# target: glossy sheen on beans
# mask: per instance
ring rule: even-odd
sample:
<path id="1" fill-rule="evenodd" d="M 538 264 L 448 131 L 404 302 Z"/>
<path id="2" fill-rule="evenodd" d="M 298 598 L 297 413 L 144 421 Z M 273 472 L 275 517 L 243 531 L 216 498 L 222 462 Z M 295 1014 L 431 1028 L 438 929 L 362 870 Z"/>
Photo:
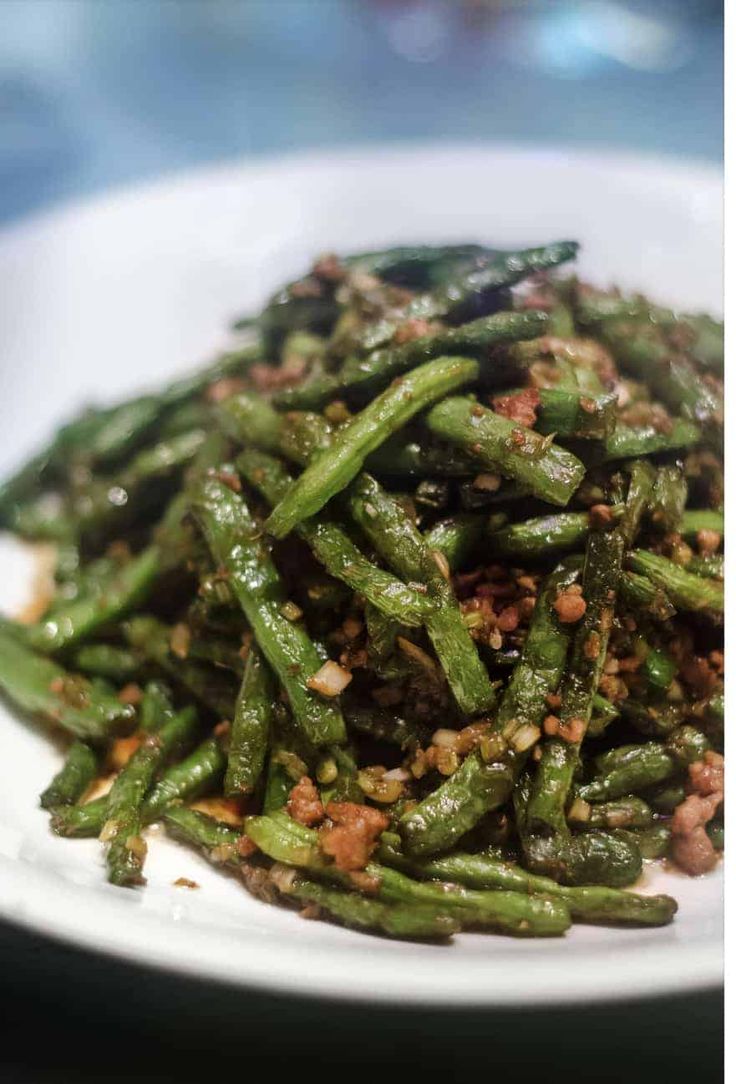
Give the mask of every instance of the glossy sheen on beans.
<path id="1" fill-rule="evenodd" d="M 578 246 L 566 240 L 512 252 L 474 243 L 404 246 L 339 258 L 327 253 L 238 326 L 244 337 L 232 351 L 191 376 L 118 405 L 90 409 L 61 428 L 49 445 L 0 487 L 0 526 L 54 544 L 50 581 L 21 621 L 0 620 L 0 690 L 20 712 L 70 736 L 63 762 L 39 798 L 57 836 L 100 839 L 106 875 L 118 891 L 145 885 L 148 826 L 157 821 L 262 899 L 387 937 L 443 941 L 466 928 L 519 937 L 562 936 L 576 922 L 655 926 L 673 921 L 675 900 L 631 893 L 644 862 L 666 858 L 698 876 L 721 860 L 724 767 L 722 327 L 716 320 L 587 286 L 564 270 Z"/>

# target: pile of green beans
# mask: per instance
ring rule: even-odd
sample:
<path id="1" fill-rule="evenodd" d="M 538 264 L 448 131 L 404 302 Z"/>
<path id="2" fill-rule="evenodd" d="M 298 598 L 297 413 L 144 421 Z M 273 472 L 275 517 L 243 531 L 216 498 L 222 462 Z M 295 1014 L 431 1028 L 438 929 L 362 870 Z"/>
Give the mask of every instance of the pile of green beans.
<path id="1" fill-rule="evenodd" d="M 130 889 L 145 884 L 146 830 L 156 820 L 264 899 L 290 903 L 348 926 L 393 937 L 443 940 L 472 927 L 515 936 L 560 936 L 575 922 L 658 926 L 673 920 L 675 900 L 632 892 L 644 862 L 666 857 L 685 864 L 679 808 L 702 782 L 704 764 L 715 795 L 723 748 L 722 327 L 717 321 L 590 288 L 556 270 L 576 257 L 576 243 L 505 252 L 479 245 L 413 246 L 318 260 L 306 275 L 277 292 L 258 316 L 238 321 L 244 343 L 196 374 L 161 390 L 77 417 L 0 487 L 0 527 L 56 546 L 54 590 L 36 605 L 34 621 L 0 619 L 0 692 L 23 714 L 69 736 L 64 762 L 39 798 L 57 836 L 100 838 L 110 883 Z M 711 869 L 723 847 L 722 813 L 716 801 L 700 841 Z"/>

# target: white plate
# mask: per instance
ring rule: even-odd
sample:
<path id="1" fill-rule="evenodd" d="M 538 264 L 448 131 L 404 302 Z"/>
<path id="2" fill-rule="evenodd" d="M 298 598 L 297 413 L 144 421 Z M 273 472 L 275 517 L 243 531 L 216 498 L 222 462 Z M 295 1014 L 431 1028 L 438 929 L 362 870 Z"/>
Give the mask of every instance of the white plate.
<path id="1" fill-rule="evenodd" d="M 0 337 L 3 374 L 2 474 L 38 445 L 59 420 L 88 400 L 113 398 L 199 362 L 222 343 L 229 318 L 257 307 L 275 285 L 301 271 L 318 251 L 362 249 L 400 241 L 478 240 L 517 246 L 570 237 L 582 240 L 581 272 L 600 282 L 645 289 L 664 302 L 719 310 L 721 306 L 721 192 L 719 175 L 703 167 L 609 156 L 490 147 L 444 146 L 346 152 L 210 169 L 52 214 L 6 232 L 0 239 Z M 577 927 L 559 941 L 518 941 L 485 935 L 462 935 L 450 946 L 400 944 L 301 919 L 289 911 L 261 904 L 185 848 L 152 834 L 146 890 L 120 890 L 106 884 L 97 842 L 53 838 L 36 797 L 58 765 L 59 753 L 41 732 L 26 728 L 4 710 L 0 716 L 0 915 L 45 933 L 150 964 L 262 988 L 375 1001 L 484 1005 L 583 1002 L 684 991 L 716 984 L 721 978 L 721 876 L 697 880 L 648 870 L 644 890 L 671 890 L 682 906 L 674 924 L 661 930 L 623 930 Z M 6 546 L 2 589 L 17 596 L 18 567 Z M 172 887 L 179 875 L 200 883 L 198 891 Z"/>

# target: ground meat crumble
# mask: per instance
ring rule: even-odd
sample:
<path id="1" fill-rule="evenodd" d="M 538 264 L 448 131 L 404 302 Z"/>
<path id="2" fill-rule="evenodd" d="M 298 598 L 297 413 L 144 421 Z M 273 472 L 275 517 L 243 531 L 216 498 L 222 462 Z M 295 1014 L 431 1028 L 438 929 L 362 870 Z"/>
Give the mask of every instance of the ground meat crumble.
<path id="1" fill-rule="evenodd" d="M 706 832 L 705 826 L 712 820 L 723 800 L 724 774 L 724 759 L 719 753 L 708 751 L 702 760 L 690 765 L 688 770 L 691 793 L 675 810 L 671 823 L 672 833 L 672 857 L 679 867 L 692 876 L 701 875 L 713 869 L 718 862 L 718 854 Z"/>
<path id="2" fill-rule="evenodd" d="M 292 818 L 302 824 L 311 827 L 321 822 L 324 818 L 325 812 L 318 790 L 310 778 L 305 774 L 291 790 L 287 803 L 287 811 Z"/>
<path id="3" fill-rule="evenodd" d="M 528 388 L 512 395 L 503 395 L 495 396 L 492 401 L 494 411 L 499 414 L 527 428 L 533 428 L 537 419 L 536 411 L 540 402 L 540 396 L 537 388 Z"/>
<path id="4" fill-rule="evenodd" d="M 535 606 L 539 580 L 538 575 L 499 564 L 480 567 L 471 572 L 457 575 L 451 580 L 472 638 L 478 642 L 486 644 L 494 650 L 500 650 L 508 640 L 521 640 Z"/>
<path id="5" fill-rule="evenodd" d="M 249 378 L 254 387 L 260 392 L 266 393 L 295 385 L 301 382 L 307 367 L 306 359 L 297 356 L 293 356 L 280 366 L 273 366 L 262 363 L 254 363 L 249 370 Z"/>
<path id="6" fill-rule="evenodd" d="M 397 345 L 401 345 L 425 336 L 431 333 L 435 325 L 426 320 L 418 318 L 413 318 L 402 322 L 397 328 L 392 339 Z"/>
<path id="7" fill-rule="evenodd" d="M 574 584 L 559 593 L 553 605 L 561 623 L 575 623 L 582 618 L 586 610 L 586 604 L 580 585 Z"/>
<path id="8" fill-rule="evenodd" d="M 372 807 L 348 802 L 329 802 L 326 810 L 329 822 L 320 832 L 320 845 L 324 853 L 332 857 L 338 869 L 348 871 L 361 870 L 365 868 L 375 847 L 379 835 L 389 827 L 389 816 Z"/>

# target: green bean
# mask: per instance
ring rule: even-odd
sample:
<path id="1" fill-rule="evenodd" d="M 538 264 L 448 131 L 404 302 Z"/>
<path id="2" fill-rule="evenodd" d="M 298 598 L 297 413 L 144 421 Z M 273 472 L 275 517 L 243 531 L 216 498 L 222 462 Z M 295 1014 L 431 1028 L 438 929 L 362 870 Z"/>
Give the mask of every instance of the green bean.
<path id="1" fill-rule="evenodd" d="M 668 856 L 670 849 L 672 833 L 670 827 L 664 824 L 655 824 L 648 828 L 636 829 L 626 829 L 622 832 L 638 850 L 643 859 L 654 860 L 664 858 Z"/>
<path id="2" fill-rule="evenodd" d="M 687 498 L 687 484 L 682 469 L 675 465 L 669 465 L 658 468 L 648 509 L 650 520 L 658 529 L 668 533 L 677 530 L 681 521 Z"/>
<path id="3" fill-rule="evenodd" d="M 96 751 L 83 741 L 75 740 L 69 747 L 62 767 L 39 797 L 42 809 L 50 810 L 57 806 L 74 804 L 79 800 L 97 776 L 99 761 Z"/>
<path id="4" fill-rule="evenodd" d="M 666 741 L 667 750 L 681 768 L 686 768 L 691 764 L 701 760 L 710 748 L 709 738 L 699 729 L 689 724 L 683 724 L 669 734 Z"/>
<path id="5" fill-rule="evenodd" d="M 452 320 L 492 292 L 512 286 L 532 274 L 555 267 L 575 257 L 578 247 L 575 242 L 562 241 L 538 248 L 507 252 L 499 252 L 482 267 L 459 277 L 449 279 L 433 292 L 429 301 L 420 296 L 408 305 L 408 315 L 429 318 L 444 316 Z"/>
<path id="6" fill-rule="evenodd" d="M 322 415 L 310 412 L 291 411 L 281 416 L 279 436 L 279 450 L 284 457 L 301 466 L 306 465 L 315 453 L 328 447 L 333 439 L 333 429 Z"/>
<path id="7" fill-rule="evenodd" d="M 280 812 L 265 816 L 247 816 L 244 821 L 243 831 L 269 859 L 316 873 L 323 873 L 327 879 L 331 879 L 338 883 L 350 883 L 349 875 L 332 864 L 320 849 L 318 833 L 294 820 L 286 813 Z"/>
<path id="8" fill-rule="evenodd" d="M 710 739 L 716 744 L 718 748 L 722 748 L 724 733 L 724 727 L 725 705 L 723 687 L 716 689 L 709 697 L 694 706 L 692 714 L 703 727 Z"/>
<path id="9" fill-rule="evenodd" d="M 642 550 L 633 550 L 627 557 L 628 567 L 636 573 L 643 575 L 666 595 L 669 600 L 678 611 L 695 612 L 703 612 L 717 617 L 723 614 L 724 604 L 723 583 L 692 574 L 674 562 L 658 554 Z"/>
<path id="10" fill-rule="evenodd" d="M 623 541 L 615 532 L 591 534 L 587 543 L 582 585 L 586 608 L 574 636 L 570 665 L 561 685 L 560 736 L 545 741 L 535 776 L 527 813 L 530 830 L 565 835 L 567 831 L 564 811 L 576 766 L 579 760 L 581 744 L 592 714 L 593 698 L 599 683 L 607 650 L 623 550 Z"/>
<path id="11" fill-rule="evenodd" d="M 434 608 L 425 618 L 427 630 L 455 698 L 461 710 L 468 715 L 477 714 L 489 709 L 495 698 L 494 690 L 466 626 L 442 564 L 430 549 L 401 506 L 382 489 L 370 476 L 363 474 L 351 488 L 350 506 L 353 517 L 366 534 L 377 551 L 406 581 L 426 584 L 429 599 Z"/>
<path id="12" fill-rule="evenodd" d="M 573 242 L 559 242 L 538 248 L 509 252 L 497 252 L 492 259 L 483 266 L 446 279 L 429 292 L 417 295 L 397 312 L 361 327 L 352 344 L 356 351 L 365 353 L 385 344 L 392 338 L 396 330 L 404 321 L 415 318 L 431 320 L 444 319 L 456 323 L 484 309 L 488 310 L 499 297 L 502 291 L 536 272 L 555 267 L 575 257 L 578 246 Z"/>
<path id="13" fill-rule="evenodd" d="M 511 793 L 514 778 L 511 766 L 494 762 L 486 765 L 480 753 L 466 757 L 459 768 L 435 790 L 402 817 L 400 823 L 401 837 L 410 853 L 417 855 L 430 855 L 447 850 L 479 821 L 486 812 L 503 804 Z"/>
<path id="14" fill-rule="evenodd" d="M 381 901 L 400 904 L 427 904 L 453 917 L 463 925 L 495 929 L 513 935 L 560 935 L 570 926 L 569 912 L 563 903 L 543 897 L 531 897 L 522 893 L 499 891 L 488 892 L 476 891 L 455 886 L 436 886 L 417 882 L 392 869 L 369 862 L 366 868 L 368 876 L 377 881 L 376 896 Z M 269 817 L 247 817 L 243 829 L 262 851 L 276 861 L 303 868 L 342 883 L 351 884 L 349 877 L 321 859 L 317 844 L 318 835 L 282 814 Z"/>
<path id="15" fill-rule="evenodd" d="M 94 465 L 121 457 L 151 428 L 159 412 L 159 403 L 153 396 L 144 396 L 116 407 L 87 412 L 58 430 L 52 442 L 5 483 L 0 490 L 0 507 L 5 524 L 7 513 L 49 476 L 58 476 L 70 462 L 79 461 Z"/>
<path id="16" fill-rule="evenodd" d="M 157 428 L 156 434 L 160 441 L 168 440 L 194 430 L 207 430 L 211 428 L 214 416 L 212 406 L 208 403 L 197 400 L 184 400 L 182 403 L 163 415 Z"/>
<path id="17" fill-rule="evenodd" d="M 461 478 L 474 475 L 477 471 L 477 466 L 471 458 L 454 448 L 432 441 L 428 434 L 422 434 L 422 440 L 406 440 L 403 431 L 386 441 L 366 459 L 366 466 L 372 473 L 400 478 Z"/>
<path id="18" fill-rule="evenodd" d="M 587 732 L 587 736 L 592 737 L 601 737 L 605 732 L 607 728 L 613 722 L 620 717 L 620 712 L 618 707 L 599 694 L 596 694 L 593 698 L 593 706 L 592 713 Z"/>
<path id="19" fill-rule="evenodd" d="M 154 445 L 143 449 L 115 476 L 104 479 L 95 479 L 75 493 L 70 503 L 69 514 L 73 517 L 77 532 L 83 537 L 97 539 L 102 535 L 120 531 L 146 508 L 160 498 L 161 485 L 194 460 L 206 441 L 206 433 L 199 428 L 169 438 Z"/>
<path id="20" fill-rule="evenodd" d="M 228 762 L 224 786 L 225 793 L 229 798 L 252 792 L 262 773 L 268 746 L 274 691 L 265 663 L 258 649 L 253 646 L 249 653 L 242 683 L 235 705 L 228 755 Z"/>
<path id="21" fill-rule="evenodd" d="M 621 703 L 621 713 L 626 722 L 645 737 L 665 738 L 683 723 L 685 706 L 679 702 L 669 702 L 659 694 L 648 692 L 649 702 L 640 702 L 632 698 Z"/>
<path id="22" fill-rule="evenodd" d="M 243 675 L 244 669 L 242 633 L 243 626 L 239 625 L 238 630 L 241 634 L 240 640 L 232 640 L 218 636 L 206 626 L 199 634 L 191 635 L 188 644 L 186 658 L 200 662 L 210 663 L 216 668 L 229 670 L 239 678 Z M 183 628 L 189 630 L 190 626 L 184 623 Z"/>
<path id="23" fill-rule="evenodd" d="M 167 769 L 153 786 L 144 803 L 142 811 L 145 824 L 155 820 L 176 800 L 192 800 L 213 789 L 222 781 L 227 761 L 222 739 L 216 735 L 206 739 L 185 758 Z"/>
<path id="24" fill-rule="evenodd" d="M 565 512 L 524 520 L 488 534 L 489 553 L 496 557 L 512 557 L 516 559 L 534 559 L 576 549 L 582 546 L 591 531 L 589 512 Z M 625 510 L 620 506 L 611 506 L 609 510 L 613 519 L 619 518 Z"/>
<path id="25" fill-rule="evenodd" d="M 78 460 L 88 464 L 100 465 L 123 458 L 150 432 L 160 412 L 160 399 L 156 396 L 143 396 L 113 407 L 94 410 L 74 421 L 60 431 L 61 444 L 66 445 L 64 458 Z"/>
<path id="26" fill-rule="evenodd" d="M 16 534 L 28 540 L 54 542 L 63 546 L 74 544 L 78 541 L 77 523 L 65 507 L 63 495 L 58 491 L 46 492 L 38 495 L 34 493 L 32 497 L 19 504 L 14 505 L 6 518 L 7 526 Z"/>
<path id="27" fill-rule="evenodd" d="M 670 922 L 677 909 L 676 902 L 667 896 L 644 896 L 605 887 L 571 887 L 562 885 L 551 879 L 533 874 L 512 863 L 481 854 L 454 853 L 443 857 L 428 859 L 407 858 L 401 851 L 399 837 L 384 832 L 378 852 L 378 860 L 413 877 L 425 880 L 457 883 L 473 889 L 511 891 L 560 899 L 566 904 L 574 920 L 599 924 L 664 925 Z"/>
<path id="28" fill-rule="evenodd" d="M 428 599 L 413 588 L 408 586 L 367 559 L 337 522 L 321 517 L 314 517 L 299 524 L 296 530 L 308 545 L 327 572 L 346 583 L 379 610 L 409 626 L 419 626 L 433 607 Z M 251 484 L 273 505 L 279 501 L 292 483 L 291 477 L 277 460 L 255 451 L 247 451 L 239 457 L 237 464 Z"/>
<path id="29" fill-rule="evenodd" d="M 648 616 L 653 617 L 660 621 L 665 621 L 671 618 L 677 612 L 663 590 L 657 586 L 645 576 L 625 571 L 620 577 L 619 586 L 619 594 L 621 602 L 636 611 L 642 611 Z"/>
<path id="30" fill-rule="evenodd" d="M 617 295 L 597 294 L 586 295 L 576 297 L 576 318 L 582 325 L 595 325 L 602 321 L 625 318 L 640 319 L 651 316 L 651 307 L 644 297 L 640 295 L 632 297 L 621 297 Z"/>
<path id="31" fill-rule="evenodd" d="M 574 886 L 589 885 L 606 885 L 612 888 L 622 888 L 634 883 L 641 874 L 642 856 L 635 839 L 631 838 L 632 834 L 622 830 L 606 831 L 591 831 L 569 837 L 559 834 L 551 836 L 532 836 L 526 839 L 524 845 L 525 860 L 531 871 L 551 878 L 563 884 Z"/>
<path id="32" fill-rule="evenodd" d="M 376 350 L 366 356 L 349 357 L 336 374 L 323 374 L 302 386 L 282 392 L 276 400 L 280 406 L 302 409 L 318 409 L 333 398 L 343 395 L 370 398 L 397 377 L 425 362 L 444 355 L 477 357 L 482 360 L 492 346 L 501 343 L 533 338 L 543 333 L 547 322 L 546 313 L 529 310 L 521 313 L 503 312 L 483 317 L 455 328 L 443 328 L 400 345 L 390 345 Z M 491 369 L 487 375 L 498 380 L 500 375 Z"/>
<path id="33" fill-rule="evenodd" d="M 155 734 L 173 717 L 174 713 L 171 690 L 164 682 L 157 680 L 151 680 L 146 683 L 139 709 L 139 727 L 145 733 Z"/>
<path id="34" fill-rule="evenodd" d="M 119 682 L 129 681 L 141 672 L 142 660 L 136 653 L 124 647 L 106 643 L 82 644 L 73 654 L 72 661 L 75 669 L 85 673 Z"/>
<path id="35" fill-rule="evenodd" d="M 340 309 L 334 297 L 334 292 L 312 278 L 315 289 L 305 294 L 294 288 L 297 284 L 291 284 L 276 293 L 269 301 L 257 320 L 257 324 L 264 340 L 267 352 L 271 353 L 277 350 L 287 335 L 296 331 L 307 331 L 320 335 L 328 332 L 339 314 Z M 235 329 L 246 327 L 251 323 L 248 319 L 235 322 Z"/>
<path id="36" fill-rule="evenodd" d="M 344 391 L 343 384 L 336 372 L 326 372 L 321 368 L 311 374 L 310 378 L 303 383 L 293 387 L 288 387 L 276 392 L 274 400 L 279 407 L 283 409 L 312 411 L 320 409 L 334 399 L 338 398 Z"/>
<path id="37" fill-rule="evenodd" d="M 651 305 L 644 297 L 622 298 L 603 295 L 579 300 L 576 315 L 581 322 L 595 325 L 602 321 L 625 319 L 645 320 L 662 328 L 667 334 L 675 332 L 679 341 L 685 338 L 690 340 L 687 344 L 688 351 L 704 366 L 722 372 L 724 359 L 723 324 L 704 314 L 684 314 Z"/>
<path id="38" fill-rule="evenodd" d="M 671 815 L 679 804 L 685 800 L 686 796 L 685 786 L 683 782 L 672 779 L 648 789 L 643 790 L 644 796 L 655 812 L 661 815 Z"/>
<path id="39" fill-rule="evenodd" d="M 235 699 L 236 689 L 229 675 L 220 669 L 174 655 L 171 649 L 172 630 L 150 615 L 136 615 L 125 624 L 123 631 L 130 645 L 159 667 L 174 681 L 182 686 L 211 711 L 221 719 L 231 718 Z"/>
<path id="40" fill-rule="evenodd" d="M 469 564 L 481 549 L 485 534 L 485 522 L 483 517 L 469 513 L 461 514 L 436 522 L 424 535 L 425 543 L 430 549 L 440 553 L 445 557 L 452 572 L 458 571 L 462 566 Z"/>
<path id="41" fill-rule="evenodd" d="M 279 435 L 282 419 L 266 400 L 252 392 L 242 391 L 227 397 L 217 408 L 217 418 L 223 430 L 234 440 L 247 442 L 265 451 L 279 453 Z"/>
<path id="42" fill-rule="evenodd" d="M 282 613 L 287 597 L 260 530 L 244 501 L 226 485 L 213 476 L 199 484 L 193 495 L 193 509 L 217 564 L 227 570 L 231 583 L 263 654 L 286 691 L 297 721 L 308 739 L 318 745 L 343 740 L 345 735 L 344 723 L 338 706 L 311 693 L 307 681 L 321 668 L 322 660 L 302 624 L 287 619 Z"/>
<path id="43" fill-rule="evenodd" d="M 652 827 L 654 816 L 650 807 L 642 798 L 630 795 L 593 805 L 590 810 L 590 814 L 587 820 L 575 822 L 577 827 L 600 829 L 642 829 Z"/>
<path id="44" fill-rule="evenodd" d="M 422 746 L 428 744 L 431 736 L 427 728 L 419 724 L 408 721 L 395 713 L 370 705 L 358 705 L 348 701 L 344 707 L 345 718 L 349 729 L 369 736 L 378 741 L 396 745 L 403 749 Z"/>
<path id="45" fill-rule="evenodd" d="M 322 336 L 316 335 L 310 332 L 297 330 L 286 337 L 282 346 L 279 357 L 282 368 L 288 369 L 292 360 L 296 359 L 298 363 L 294 372 L 295 379 L 301 375 L 301 366 L 305 361 L 312 367 L 319 367 L 325 363 L 327 340 Z"/>
<path id="46" fill-rule="evenodd" d="M 296 782 L 286 771 L 279 758 L 279 747 L 274 747 L 269 757 L 266 773 L 266 779 L 263 802 L 263 814 L 270 814 L 278 811 L 286 805 L 291 791 Z"/>
<path id="47" fill-rule="evenodd" d="M 629 476 L 629 482 L 624 511 L 618 529 L 627 547 L 631 546 L 638 535 L 641 519 L 651 500 L 656 477 L 654 469 L 646 460 L 636 460 L 630 465 Z"/>
<path id="48" fill-rule="evenodd" d="M 18 515 L 18 506 L 28 502 L 32 494 L 36 492 L 44 475 L 48 473 L 49 465 L 57 456 L 53 444 L 26 462 L 11 476 L 0 483 L 0 523 L 5 527 L 9 526 Z"/>
<path id="49" fill-rule="evenodd" d="M 42 616 L 47 620 L 57 612 L 63 612 L 68 605 L 82 598 L 95 598 L 104 594 L 106 584 L 112 580 L 130 560 L 130 556 L 125 550 L 87 560 L 80 556 L 77 569 L 68 568 L 59 576 L 57 592 Z"/>
<path id="50" fill-rule="evenodd" d="M 320 883 L 289 869 L 274 867 L 271 880 L 283 895 L 317 905 L 333 917 L 354 928 L 377 929 L 391 936 L 402 938 L 446 938 L 459 929 L 459 923 L 447 914 L 439 913 L 424 905 L 405 906 L 388 904 Z M 235 830 L 201 813 L 185 808 L 174 808 L 165 815 L 166 830 L 203 851 L 208 859 L 218 865 L 224 864 L 242 872 L 243 861 L 238 856 L 239 835 Z"/>
<path id="51" fill-rule="evenodd" d="M 146 883 L 142 873 L 146 850 L 141 831 L 143 826 L 142 809 L 145 796 L 161 765 L 193 737 L 197 724 L 197 716 L 193 708 L 188 708 L 168 720 L 156 734 L 147 736 L 117 776 L 107 797 L 106 820 L 100 836 L 108 844 L 107 857 L 108 880 L 119 886 L 131 886 Z"/>
<path id="52" fill-rule="evenodd" d="M 292 410 L 280 415 L 264 400 L 248 393 L 241 393 L 224 402 L 222 409 L 228 411 L 226 426 L 236 440 L 269 453 L 279 453 L 285 458 L 301 466 L 306 465 L 313 454 L 328 447 L 333 439 L 333 429 L 323 416 L 309 411 Z M 472 460 L 453 449 L 429 443 L 424 433 L 422 441 L 406 440 L 402 432 L 388 439 L 368 456 L 367 464 L 379 473 L 416 477 L 437 476 L 467 476 L 477 469 Z"/>
<path id="53" fill-rule="evenodd" d="M 239 870 L 243 861 L 239 854 L 238 845 L 242 837 L 238 831 L 229 825 L 201 812 L 182 805 L 172 805 L 165 813 L 163 819 L 167 832 L 202 851 L 209 861 Z"/>
<path id="54" fill-rule="evenodd" d="M 414 246 L 398 246 L 375 252 L 362 253 L 343 258 L 345 265 L 366 274 L 375 275 L 396 285 L 425 289 L 442 282 L 455 274 L 481 265 L 499 254 L 496 250 L 473 244 L 460 244 L 445 246 L 418 245 Z"/>
<path id="55" fill-rule="evenodd" d="M 617 399 L 614 393 L 603 392 L 594 394 L 558 387 L 539 389 L 539 405 L 537 409 L 537 421 L 534 426 L 535 430 L 546 435 L 552 434 L 558 437 L 603 440 L 612 434 L 616 426 L 616 411 Z"/>
<path id="56" fill-rule="evenodd" d="M 261 355 L 260 345 L 253 345 L 225 355 L 206 368 L 174 382 L 157 395 L 145 395 L 112 407 L 89 411 L 59 429 L 52 442 L 0 487 L 0 521 L 7 523 L 6 512 L 30 493 L 40 481 L 58 477 L 73 464 L 81 464 L 89 468 L 111 464 L 122 459 L 146 437 L 161 417 L 162 411 L 179 406 L 205 389 L 209 384 L 243 370 Z"/>
<path id="57" fill-rule="evenodd" d="M 689 351 L 699 363 L 706 367 L 722 374 L 724 366 L 724 326 L 722 321 L 715 320 L 706 314 L 678 314 L 678 330 L 683 329 L 691 334 L 693 340 L 688 347 Z"/>
<path id="58" fill-rule="evenodd" d="M 707 509 L 691 509 L 683 512 L 679 527 L 680 534 L 689 541 L 695 541 L 698 533 L 703 530 L 713 531 L 723 536 L 725 525 L 723 511 Z"/>
<path id="59" fill-rule="evenodd" d="M 40 651 L 52 653 L 68 647 L 89 636 L 100 627 L 114 622 L 143 602 L 162 566 L 162 554 L 158 546 L 153 545 L 124 565 L 111 576 L 99 596 L 86 596 L 72 602 L 65 608 L 57 608 L 52 616 L 38 625 L 28 629 L 26 635 L 29 644 Z"/>
<path id="60" fill-rule="evenodd" d="M 725 827 L 723 823 L 712 821 L 706 825 L 706 832 L 714 848 L 719 851 L 723 851 L 725 844 Z"/>
<path id="61" fill-rule="evenodd" d="M 641 666 L 639 673 L 646 682 L 650 693 L 655 695 L 666 693 L 675 677 L 678 669 L 676 662 L 667 652 L 658 648 L 651 648 Z"/>
<path id="62" fill-rule="evenodd" d="M 67 838 L 97 838 L 105 823 L 107 808 L 107 798 L 105 796 L 82 804 L 56 806 L 52 811 L 51 824 L 52 831 L 57 835 Z"/>
<path id="63" fill-rule="evenodd" d="M 677 771 L 677 762 L 664 746 L 656 742 L 648 742 L 640 745 L 624 746 L 616 748 L 617 758 L 614 762 L 597 759 L 596 764 L 600 774 L 590 782 L 579 788 L 578 795 L 586 801 L 608 801 L 641 791 L 670 779 Z"/>
<path id="64" fill-rule="evenodd" d="M 688 571 L 694 574 L 711 578 L 723 580 L 724 576 L 724 558 L 722 554 L 716 554 L 700 557 L 693 557 L 686 566 Z"/>
<path id="65" fill-rule="evenodd" d="M 687 357 L 675 354 L 656 329 L 628 321 L 606 321 L 601 327 L 601 339 L 610 348 L 621 365 L 650 386 L 657 397 L 673 410 L 701 423 L 712 422 L 723 423 L 723 400 L 717 389 L 700 375 Z"/>
<path id="66" fill-rule="evenodd" d="M 549 335 L 561 338 L 571 338 L 575 336 L 576 331 L 573 313 L 566 296 L 564 302 L 560 296 L 555 296 L 553 307 L 549 310 L 550 324 Z"/>
<path id="67" fill-rule="evenodd" d="M 21 711 L 41 718 L 53 726 L 58 726 L 80 738 L 96 743 L 132 725 L 135 713 L 131 705 L 121 703 L 115 694 L 106 687 L 66 671 L 50 660 L 35 653 L 2 628 L 0 628 L 0 688 Z"/>
<path id="68" fill-rule="evenodd" d="M 539 434 L 487 409 L 470 399 L 455 397 L 446 399 L 430 410 L 426 420 L 430 429 L 436 436 L 455 444 L 474 457 L 479 464 L 516 481 L 528 489 L 531 494 L 554 504 L 566 505 L 585 474 L 584 465 L 573 455 Z"/>
<path id="69" fill-rule="evenodd" d="M 678 418 L 673 420 L 670 431 L 663 431 L 652 426 L 632 427 L 618 423 L 613 433 L 602 443 L 600 452 L 596 449 L 590 451 L 592 445 L 586 445 L 586 450 L 580 449 L 580 454 L 586 454 L 591 461 L 600 462 L 609 462 L 622 459 L 628 459 L 689 448 L 699 443 L 701 436 L 701 431 L 697 425 L 690 421 Z"/>
<path id="70" fill-rule="evenodd" d="M 359 472 L 367 455 L 417 413 L 459 387 L 475 380 L 478 374 L 478 363 L 470 359 L 441 357 L 419 367 L 392 385 L 335 435 L 329 447 L 312 458 L 307 468 L 272 512 L 266 523 L 267 531 L 281 539 L 301 521 L 318 512 L 329 499 L 346 487 Z"/>
<path id="71" fill-rule="evenodd" d="M 279 414 L 266 400 L 251 392 L 239 392 L 223 401 L 218 410 L 218 418 L 224 430 L 235 441 L 271 454 L 280 454 L 303 467 L 316 450 L 329 446 L 332 439 L 332 428 L 324 417 L 318 414 L 301 411 L 292 411 L 286 414 Z"/>
<path id="72" fill-rule="evenodd" d="M 314 904 L 347 926 L 359 929 L 375 929 L 393 937 L 404 939 L 445 939 L 460 929 L 460 923 L 456 917 L 434 908 L 429 904 L 409 903 L 389 903 L 364 897 L 354 892 L 348 892 L 316 882 L 290 869 L 283 871 L 276 881 L 282 894 L 305 903 Z"/>
<path id="73" fill-rule="evenodd" d="M 408 638 L 412 631 L 395 620 L 388 617 L 369 604 L 367 604 L 364 611 L 366 626 L 368 647 L 367 647 L 370 664 L 380 678 L 389 681 L 409 678 L 412 672 L 408 658 L 398 650 L 398 638 L 402 636 Z"/>
<path id="74" fill-rule="evenodd" d="M 221 738 L 211 737 L 202 742 L 189 756 L 165 770 L 158 781 L 154 784 L 142 807 L 142 818 L 144 825 L 153 822 L 173 803 L 182 800 L 193 800 L 217 786 L 222 779 L 226 765 L 226 754 L 223 749 Z M 108 795 L 80 805 L 56 807 L 51 821 L 52 830 L 58 835 L 71 838 L 87 838 L 99 836 L 108 818 Z"/>
<path id="75" fill-rule="evenodd" d="M 425 855 L 447 850 L 479 821 L 483 815 L 506 802 L 529 750 L 539 736 L 539 724 L 547 710 L 546 697 L 555 692 L 563 670 L 568 646 L 568 632 L 556 619 L 552 607 L 559 590 L 573 583 L 578 574 L 578 564 L 573 561 L 559 566 L 546 580 L 536 606 L 519 663 L 515 667 L 492 727 L 494 732 L 503 739 L 501 757 L 486 762 L 481 751 L 473 751 L 453 775 L 401 818 L 399 828 L 406 847 L 412 854 Z"/>
<path id="76" fill-rule="evenodd" d="M 542 383 L 547 387 L 596 396 L 604 394 L 606 390 L 599 374 L 601 368 L 609 369 L 610 360 L 605 350 L 594 340 L 578 338 L 574 332 L 571 336 L 554 337 L 550 335 L 528 342 L 518 342 L 497 349 L 494 353 L 501 356 L 505 363 L 528 369 L 541 363 L 543 367 L 534 383 Z M 553 366 L 551 377 L 545 373 L 545 367 Z"/>
<path id="77" fill-rule="evenodd" d="M 317 763 L 315 772 L 319 786 L 321 800 L 325 806 L 330 802 L 350 802 L 356 804 L 364 804 L 365 796 L 360 784 L 358 768 L 353 752 L 348 748 L 334 745 L 327 748 L 325 757 Z"/>

